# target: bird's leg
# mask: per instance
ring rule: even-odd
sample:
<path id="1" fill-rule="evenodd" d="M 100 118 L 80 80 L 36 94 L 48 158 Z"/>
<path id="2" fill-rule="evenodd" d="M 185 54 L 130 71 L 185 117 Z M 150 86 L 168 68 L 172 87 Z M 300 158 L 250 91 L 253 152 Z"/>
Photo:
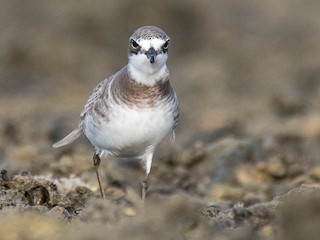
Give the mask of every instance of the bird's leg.
<path id="1" fill-rule="evenodd" d="M 101 160 L 98 154 L 96 152 L 93 157 L 93 164 L 95 167 L 95 169 L 97 177 L 100 190 L 102 200 L 103 199 L 105 199 L 104 187 L 103 186 L 101 176 L 100 168 L 100 164 Z"/>
<path id="2" fill-rule="evenodd" d="M 151 153 L 147 155 L 145 161 L 146 176 L 144 180 L 142 182 L 142 201 L 144 202 L 146 198 L 146 196 L 147 190 L 149 186 L 148 181 L 148 176 L 150 172 L 151 168 L 152 159 L 153 157 L 153 153 Z"/>
<path id="3" fill-rule="evenodd" d="M 147 174 L 145 178 L 142 182 L 142 194 L 141 198 L 142 196 L 142 201 L 145 202 L 147 190 L 149 186 L 148 181 L 148 176 Z"/>

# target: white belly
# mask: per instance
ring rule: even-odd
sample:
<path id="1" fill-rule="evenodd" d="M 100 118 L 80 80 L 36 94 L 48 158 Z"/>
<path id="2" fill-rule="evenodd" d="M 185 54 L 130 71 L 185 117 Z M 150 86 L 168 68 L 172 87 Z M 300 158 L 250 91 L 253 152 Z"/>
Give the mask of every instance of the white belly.
<path id="1" fill-rule="evenodd" d="M 93 120 L 89 115 L 86 119 L 85 124 L 86 129 L 85 134 L 94 146 L 103 151 L 105 151 L 119 157 L 137 157 L 142 155 L 149 151 L 153 151 L 156 146 L 167 136 L 172 132 L 173 125 L 174 125 L 172 113 L 167 107 L 154 109 L 148 108 L 140 110 L 129 108 L 116 108 L 109 112 L 107 121 L 101 121 L 98 125 L 97 123 L 93 124 Z"/>

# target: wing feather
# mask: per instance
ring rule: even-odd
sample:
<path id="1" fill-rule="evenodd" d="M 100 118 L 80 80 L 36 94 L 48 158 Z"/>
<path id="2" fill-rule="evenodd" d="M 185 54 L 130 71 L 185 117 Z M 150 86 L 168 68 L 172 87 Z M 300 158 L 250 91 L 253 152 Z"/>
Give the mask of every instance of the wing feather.
<path id="1" fill-rule="evenodd" d="M 83 110 L 80 115 L 80 121 L 77 128 L 71 132 L 71 133 L 61 140 L 52 145 L 54 146 L 52 147 L 56 148 L 69 144 L 73 142 L 81 135 L 82 129 L 82 123 L 81 125 L 82 120 L 85 116 L 87 113 L 102 96 L 106 86 L 108 82 L 112 79 L 114 75 L 112 75 L 112 76 L 106 79 L 97 85 L 94 89 L 92 93 L 86 103 Z"/>

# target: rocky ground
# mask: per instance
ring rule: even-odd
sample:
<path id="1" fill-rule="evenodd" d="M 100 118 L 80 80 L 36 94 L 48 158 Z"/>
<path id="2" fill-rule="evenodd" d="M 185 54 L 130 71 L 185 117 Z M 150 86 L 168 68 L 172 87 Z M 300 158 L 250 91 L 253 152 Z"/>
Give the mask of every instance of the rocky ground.
<path id="1" fill-rule="evenodd" d="M 0 2 L 0 235 L 2 240 L 28 239 L 191 239 L 238 240 L 242 239 L 281 240 L 320 239 L 320 80 L 319 69 L 320 33 L 318 19 L 320 8 L 318 1 L 272 1 L 262 2 L 250 1 L 186 1 L 183 5 L 176 1 L 115 1 L 88 3 L 75 1 L 61 2 L 58 7 L 54 1 L 12 1 Z M 140 185 L 144 172 L 139 163 L 106 159 L 102 165 L 107 200 L 100 199 L 97 182 L 92 164 L 93 149 L 84 137 L 68 147 L 53 149 L 51 145 L 76 127 L 80 110 L 94 86 L 126 63 L 127 39 L 137 27 L 146 24 L 159 25 L 172 37 L 168 67 L 171 72 L 171 81 L 181 102 L 181 122 L 176 134 L 176 142 L 173 146 L 167 141 L 162 144 L 156 153 L 150 177 L 150 186 L 145 204 L 140 200 Z"/>

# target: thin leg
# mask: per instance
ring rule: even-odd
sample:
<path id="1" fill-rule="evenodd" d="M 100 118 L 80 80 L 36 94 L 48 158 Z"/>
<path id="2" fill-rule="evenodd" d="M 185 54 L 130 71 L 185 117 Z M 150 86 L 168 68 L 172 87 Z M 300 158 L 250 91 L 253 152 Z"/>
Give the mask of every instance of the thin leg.
<path id="1" fill-rule="evenodd" d="M 101 160 L 98 154 L 96 152 L 93 157 L 93 164 L 95 167 L 95 169 L 97 177 L 100 190 L 102 200 L 103 199 L 105 199 L 104 187 L 103 186 L 101 177 L 100 168 L 100 164 Z"/>
<path id="2" fill-rule="evenodd" d="M 149 186 L 148 181 L 148 174 L 146 177 L 142 182 L 142 201 L 145 202 L 147 190 Z"/>
<path id="3" fill-rule="evenodd" d="M 142 182 L 142 201 L 145 202 L 147 192 L 148 186 L 149 188 L 148 180 L 148 176 L 150 172 L 151 168 L 152 159 L 153 157 L 153 153 L 151 153 L 147 155 L 145 161 L 146 176 L 144 180 Z"/>

